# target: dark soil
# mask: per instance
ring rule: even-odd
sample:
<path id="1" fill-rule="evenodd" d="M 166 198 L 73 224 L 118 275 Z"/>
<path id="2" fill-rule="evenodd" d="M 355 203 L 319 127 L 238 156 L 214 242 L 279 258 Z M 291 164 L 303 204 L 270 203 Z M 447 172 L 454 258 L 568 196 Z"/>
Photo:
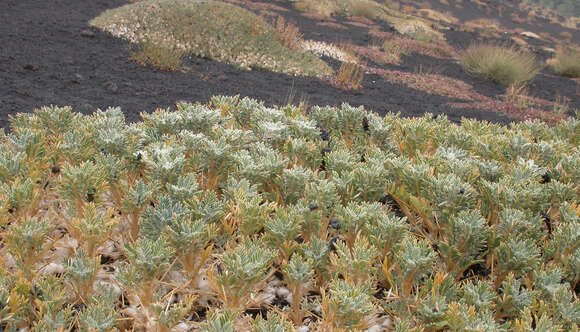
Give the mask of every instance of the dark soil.
<path id="1" fill-rule="evenodd" d="M 158 108 L 166 108 L 181 100 L 206 102 L 214 95 L 242 95 L 262 100 L 269 105 L 282 105 L 304 100 L 310 105 L 339 105 L 344 102 L 357 106 L 361 105 L 382 115 L 390 111 L 399 112 L 404 116 L 421 116 L 426 112 L 445 114 L 451 120 L 457 122 L 464 116 L 504 124 L 511 121 L 503 114 L 477 109 L 452 110 L 446 104 L 457 100 L 429 94 L 389 82 L 377 75 L 366 75 L 362 91 L 342 91 L 318 79 L 255 71 L 241 71 L 232 66 L 192 56 L 183 61 L 184 71 L 164 72 L 141 66 L 129 60 L 129 45 L 105 33 L 91 29 L 87 22 L 107 9 L 118 7 L 128 2 L 123 0 L 93 0 L 89 1 L 67 0 L 2 0 L 0 4 L 0 118 L 0 127 L 7 129 L 9 116 L 19 112 L 29 112 L 44 105 L 71 105 L 74 111 L 90 114 L 98 108 L 104 109 L 110 106 L 121 106 L 129 122 L 140 121 L 139 112 L 151 112 Z M 278 12 L 298 25 L 306 39 L 324 40 L 332 42 L 347 41 L 367 46 L 371 38 L 367 29 L 348 25 L 348 31 L 318 26 L 319 20 L 304 17 L 294 10 Z M 492 96 L 502 92 L 502 88 L 494 84 L 472 77 L 451 61 L 436 63 L 441 60 L 410 56 L 405 61 L 404 67 L 408 69 L 423 61 L 443 74 L 465 80 L 481 93 Z M 567 91 L 570 80 L 543 74 L 535 85 L 550 86 L 543 97 L 553 100 L 552 92 Z M 280 6 L 291 9 L 286 1 L 271 1 Z M 326 59 L 336 70 L 339 65 L 337 61 Z M 336 23 L 345 23 L 348 18 L 335 18 Z M 388 24 L 381 23 L 381 27 L 388 31 Z"/>

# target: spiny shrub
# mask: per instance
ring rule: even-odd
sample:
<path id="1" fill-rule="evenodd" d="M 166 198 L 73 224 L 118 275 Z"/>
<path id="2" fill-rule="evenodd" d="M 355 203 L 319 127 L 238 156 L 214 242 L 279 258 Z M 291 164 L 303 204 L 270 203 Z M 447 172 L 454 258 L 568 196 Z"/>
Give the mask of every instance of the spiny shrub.
<path id="1" fill-rule="evenodd" d="M 576 331 L 580 324 L 580 303 L 576 294 L 580 280 L 580 120 L 571 118 L 552 127 L 538 121 L 517 123 L 507 127 L 466 119 L 459 126 L 440 116 L 409 119 L 388 113 L 384 118 L 346 104 L 338 108 L 313 106 L 307 112 L 293 105 L 275 109 L 248 98 L 217 96 L 208 104 L 177 103 L 174 108 L 142 114 L 142 122 L 128 124 L 119 107 L 84 116 L 67 107 L 48 107 L 12 117 L 9 134 L 0 130 L 0 331 L 294 331 L 307 324 L 311 331 L 380 330 L 384 321 L 399 331 L 534 331 Z"/>
<path id="2" fill-rule="evenodd" d="M 519 50 L 513 47 L 508 47 L 490 44 L 473 44 L 462 53 L 460 57 L 461 63 L 469 72 L 489 79 L 504 85 L 508 86 L 512 84 L 521 84 L 532 80 L 541 69 L 533 54 Z"/>

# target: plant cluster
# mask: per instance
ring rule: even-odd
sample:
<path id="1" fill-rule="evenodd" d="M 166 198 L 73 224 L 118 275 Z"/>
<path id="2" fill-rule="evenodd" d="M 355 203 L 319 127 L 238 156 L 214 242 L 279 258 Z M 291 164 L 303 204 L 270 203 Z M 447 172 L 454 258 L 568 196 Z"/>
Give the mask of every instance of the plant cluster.
<path id="1" fill-rule="evenodd" d="M 307 112 L 293 106 L 271 108 L 249 98 L 215 96 L 209 105 L 177 103 L 174 110 L 160 109 L 151 114 L 142 113 L 143 122 L 127 124 L 120 108 L 110 108 L 88 116 L 73 112 L 70 107 L 44 107 L 32 113 L 13 116 L 9 133 L 0 132 L 0 329 L 40 331 L 291 331 L 306 325 L 317 331 L 351 331 L 389 327 L 401 331 L 530 331 L 578 331 L 580 306 L 576 291 L 580 282 L 580 120 L 569 119 L 551 127 L 538 121 L 517 123 L 508 127 L 467 119 L 457 126 L 441 116 L 406 119 L 390 113 L 385 118 L 345 104 L 339 108 L 314 106 Z"/>
<path id="2" fill-rule="evenodd" d="M 172 67 L 181 54 L 177 50 L 181 52 L 232 64 L 246 70 L 261 69 L 290 74 L 319 77 L 327 77 L 333 75 L 333 70 L 323 61 L 308 52 L 291 49 L 300 43 L 296 39 L 299 35 L 297 28 L 279 21 L 277 30 L 255 14 L 238 6 L 218 1 L 186 0 L 144 0 L 106 11 L 91 21 L 90 24 L 115 36 L 126 39 L 141 49 L 138 59 L 144 58 L 143 62 Z"/>

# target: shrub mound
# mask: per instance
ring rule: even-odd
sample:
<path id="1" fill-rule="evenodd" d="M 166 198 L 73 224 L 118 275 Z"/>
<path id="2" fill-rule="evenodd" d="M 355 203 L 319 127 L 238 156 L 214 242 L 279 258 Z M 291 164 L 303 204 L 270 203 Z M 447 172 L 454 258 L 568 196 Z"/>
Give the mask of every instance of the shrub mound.
<path id="1" fill-rule="evenodd" d="M 11 118 L 11 133 L 0 133 L 0 329 L 10 331 L 29 328 L 35 331 L 89 330 L 155 331 L 186 330 L 217 331 L 291 331 L 307 323 L 313 331 L 361 330 L 382 325 L 402 331 L 413 329 L 447 330 L 528 331 L 534 323 L 541 331 L 576 330 L 580 321 L 580 304 L 574 291 L 580 280 L 580 219 L 579 196 L 580 162 L 580 120 L 570 119 L 551 128 L 540 122 L 525 122 L 506 127 L 468 119 L 457 125 L 440 116 L 406 119 L 390 113 L 384 118 L 355 107 L 312 107 L 307 113 L 296 107 L 269 108 L 252 99 L 216 96 L 210 105 L 178 103 L 175 111 L 160 109 L 151 114 L 143 113 L 141 123 L 127 124 L 120 109 L 113 108 L 86 116 L 72 112 L 70 107 L 47 107 Z"/>
<path id="2" fill-rule="evenodd" d="M 508 86 L 512 84 L 522 84 L 532 80 L 541 69 L 533 54 L 521 51 L 513 47 L 507 47 L 490 44 L 474 44 L 467 48 L 460 57 L 461 63 L 467 70 L 473 73 L 487 78 L 504 85 Z"/>
<path id="3" fill-rule="evenodd" d="M 575 78 L 580 78 L 580 50 L 567 50 L 561 49 L 556 53 L 556 57 L 550 61 L 555 71 L 564 76 Z"/>
<path id="4" fill-rule="evenodd" d="M 307 52 L 291 50 L 280 43 L 273 28 L 256 15 L 238 6 L 216 1 L 188 0 L 145 0 L 106 11 L 91 21 L 91 25 L 136 44 L 155 45 L 163 49 L 173 50 L 177 48 L 194 55 L 232 64 L 244 69 L 261 69 L 290 74 L 323 77 L 331 76 L 334 72 L 327 64 L 315 56 Z"/>

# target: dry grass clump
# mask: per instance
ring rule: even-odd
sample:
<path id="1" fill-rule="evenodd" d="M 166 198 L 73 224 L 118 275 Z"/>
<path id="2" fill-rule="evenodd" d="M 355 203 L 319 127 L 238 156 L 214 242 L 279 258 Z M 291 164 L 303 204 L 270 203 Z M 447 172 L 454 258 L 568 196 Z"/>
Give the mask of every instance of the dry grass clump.
<path id="1" fill-rule="evenodd" d="M 541 69 L 533 54 L 522 51 L 512 47 L 507 47 L 490 44 L 473 44 L 463 52 L 460 58 L 462 66 L 472 73 L 477 75 L 482 76 L 507 86 L 516 83 L 522 84 L 531 80 Z"/>
<path id="2" fill-rule="evenodd" d="M 333 71 L 326 63 L 309 53 L 292 49 L 287 46 L 292 44 L 291 40 L 297 36 L 298 30 L 284 23 L 282 34 L 259 17 L 247 10 L 231 4 L 215 1 L 157 0 L 145 0 L 106 11 L 91 21 L 91 25 L 136 44 L 142 44 L 148 53 L 158 53 L 162 56 L 152 57 L 160 60 L 167 58 L 174 63 L 175 57 L 166 56 L 165 50 L 153 50 L 158 43 L 150 41 L 161 40 L 164 46 L 172 50 L 180 49 L 185 53 L 235 65 L 244 70 L 259 69 L 297 75 L 324 77 L 333 76 Z"/>
<path id="3" fill-rule="evenodd" d="M 580 50 L 576 48 L 576 50 L 560 48 L 561 49 L 557 50 L 555 58 L 551 59 L 550 63 L 556 72 L 564 76 L 575 78 L 580 78 Z"/>
<path id="4" fill-rule="evenodd" d="M 295 51 L 301 49 L 302 35 L 299 30 L 296 26 L 286 21 L 282 16 L 278 16 L 274 26 L 276 34 L 278 41 L 288 48 Z"/>
<path id="5" fill-rule="evenodd" d="M 348 62 L 343 62 L 338 70 L 336 78 L 334 82 L 333 82 L 335 86 L 349 90 L 360 90 L 362 87 L 362 82 L 364 78 L 365 72 L 365 66 L 358 63 Z"/>

